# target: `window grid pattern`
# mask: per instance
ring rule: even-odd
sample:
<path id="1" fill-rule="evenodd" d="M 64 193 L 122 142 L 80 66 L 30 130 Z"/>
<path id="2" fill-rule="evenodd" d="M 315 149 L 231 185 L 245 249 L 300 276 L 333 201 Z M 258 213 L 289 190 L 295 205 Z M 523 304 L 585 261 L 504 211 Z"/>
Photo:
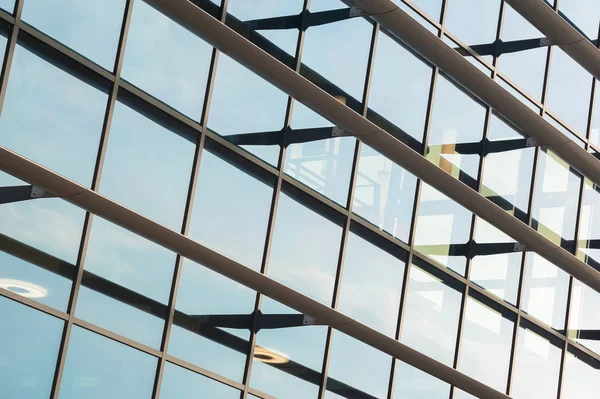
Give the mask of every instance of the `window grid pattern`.
<path id="1" fill-rule="evenodd" d="M 210 106 L 210 98 L 218 61 L 218 51 L 213 49 L 204 104 L 200 121 L 193 121 L 121 79 L 121 71 L 127 36 L 134 0 L 127 0 L 114 70 L 109 73 L 77 53 L 21 22 L 24 0 L 17 0 L 13 16 L 0 9 L 0 18 L 10 26 L 0 85 L 0 108 L 4 99 L 12 58 L 18 42 L 27 40 L 45 44 L 50 56 L 66 56 L 93 79 L 105 81 L 110 85 L 109 98 L 91 188 L 98 190 L 111 122 L 118 93 L 122 90 L 131 94 L 170 117 L 194 129 L 198 134 L 192 172 L 181 232 L 186 235 L 189 227 L 198 171 L 205 140 L 209 139 L 263 169 L 268 174 L 275 175 L 277 179 L 273 196 L 261 271 L 266 274 L 278 202 L 282 187 L 289 186 L 300 191 L 304 195 L 318 200 L 328 211 L 344 216 L 344 223 L 332 306 L 337 307 L 347 241 L 352 225 L 359 225 L 377 235 L 380 239 L 392 242 L 406 252 L 407 260 L 404 275 L 396 339 L 401 335 L 404 310 L 411 265 L 415 259 L 424 261 L 450 276 L 464 287 L 454 362 L 454 367 L 458 365 L 464 325 L 466 303 L 471 293 L 505 309 L 515 320 L 510 364 L 506 392 L 510 394 L 513 375 L 519 328 L 523 319 L 538 326 L 544 333 L 564 343 L 560 369 L 559 398 L 567 353 L 582 353 L 600 362 L 600 356 L 572 340 L 566 339 L 573 279 L 569 277 L 569 291 L 564 330 L 560 331 L 552 329 L 521 310 L 524 267 L 528 253 L 522 256 L 518 295 L 516 306 L 506 303 L 470 281 L 470 268 L 471 258 L 467 260 L 465 277 L 455 273 L 429 259 L 424 259 L 413 247 L 393 239 L 351 212 L 361 144 L 356 142 L 347 206 L 343 207 L 315 193 L 284 173 L 285 147 L 279 154 L 278 168 L 274 168 L 246 153 L 204 127 Z M 63 312 L 0 288 L 1 295 L 66 321 L 52 392 L 52 399 L 58 398 L 72 326 L 78 326 L 115 340 L 159 358 L 153 394 L 154 399 L 159 397 L 161 382 L 167 361 L 217 380 L 238 389 L 242 398 L 254 396 L 268 398 L 265 394 L 249 387 L 256 333 L 251 333 L 249 349 L 242 383 L 235 382 L 167 354 L 167 346 L 175 312 L 175 304 L 183 259 L 177 256 L 163 339 L 160 350 L 153 349 L 75 317 L 77 298 L 83 275 L 83 269 L 93 216 L 87 212 L 77 262 L 77 267 L 67 313 Z M 363 116 L 367 115 L 369 88 L 375 49 L 380 27 L 374 23 L 361 108 Z M 414 11 L 438 29 L 438 36 L 443 40 L 444 34 L 465 48 L 462 42 L 444 29 L 447 2 L 443 2 L 440 24 L 433 20 L 410 2 L 404 1 Z M 322 371 L 323 380 L 320 386 L 319 399 L 325 398 L 333 329 L 328 328 Z M 524 93 L 540 110 L 541 116 L 550 115 L 545 106 L 552 49 L 549 47 L 541 103 Z M 425 127 L 424 149 L 427 145 L 434 93 L 439 71 L 434 67 Z M 409 242 L 413 242 L 422 183 L 419 179 L 417 186 Z M 530 224 L 532 219 L 537 167 L 534 167 L 527 213 Z M 580 184 L 574 243 L 578 242 L 584 185 Z M 301 30 L 298 40 L 294 67 L 299 73 L 304 34 Z M 388 398 L 393 397 L 396 371 L 398 361 L 394 360 L 391 365 Z M 589 114 L 586 134 L 590 134 L 596 86 L 595 80 L 592 85 Z M 514 85 L 496 69 L 496 58 L 490 63 L 482 61 L 489 70 L 493 78 L 501 78 Z M 294 100 L 288 97 L 285 126 L 290 124 Z M 492 111 L 486 106 L 486 120 L 482 140 L 487 137 Z M 481 188 L 482 174 L 485 157 L 482 157 L 478 168 L 477 188 Z M 598 151 L 587 138 L 579 136 L 588 151 Z M 497 39 L 501 35 L 503 10 L 507 6 L 501 3 Z M 474 237 L 478 221 L 472 216 L 470 238 Z M 225 23 L 227 0 L 225 0 L 220 12 L 221 21 Z M 262 295 L 256 294 L 255 310 L 260 310 Z M 541 149 L 537 148 L 533 165 L 537 165 Z M 309 0 L 305 0 L 304 9 L 309 8 Z M 451 397 L 457 396 L 452 388 Z"/>

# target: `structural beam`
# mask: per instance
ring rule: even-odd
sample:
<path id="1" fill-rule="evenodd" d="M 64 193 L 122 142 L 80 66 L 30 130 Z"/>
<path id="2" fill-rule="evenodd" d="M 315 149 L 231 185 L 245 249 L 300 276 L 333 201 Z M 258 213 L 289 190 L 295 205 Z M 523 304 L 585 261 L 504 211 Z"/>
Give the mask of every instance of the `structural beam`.
<path id="1" fill-rule="evenodd" d="M 559 47 L 593 76 L 597 79 L 600 79 L 600 51 L 595 44 L 594 44 L 572 25 L 563 18 L 543 0 L 505 0 L 510 6 L 547 37 L 551 42 Z"/>
<path id="2" fill-rule="evenodd" d="M 566 136 L 476 67 L 401 9 L 390 0 L 342 0 L 343 2 L 357 6 L 399 40 L 406 44 L 443 71 L 451 78 L 492 108 L 521 131 L 521 134 L 536 140 L 539 146 L 547 147 L 565 161 L 593 182 L 600 185 L 600 161 Z M 531 3 L 538 0 L 514 0 L 509 3 Z M 597 71 L 600 66 L 600 59 L 594 58 Z M 595 52 L 599 51 L 590 43 Z"/>
<path id="3" fill-rule="evenodd" d="M 186 236 L 165 227 L 101 195 L 27 159 L 5 148 L 0 145 L 0 169 L 31 184 L 42 188 L 69 202 L 206 267 L 226 277 L 263 294 L 377 349 L 433 376 L 480 398 L 493 399 L 505 399 L 509 397 L 474 379 L 409 347 L 390 337 L 366 326 L 345 315 L 258 272 L 205 247 Z"/>

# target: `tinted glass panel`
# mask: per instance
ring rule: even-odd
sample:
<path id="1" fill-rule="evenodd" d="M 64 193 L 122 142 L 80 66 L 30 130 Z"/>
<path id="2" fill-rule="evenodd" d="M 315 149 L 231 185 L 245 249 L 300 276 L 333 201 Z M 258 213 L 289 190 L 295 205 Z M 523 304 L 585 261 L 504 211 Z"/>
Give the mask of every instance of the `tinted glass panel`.
<path id="1" fill-rule="evenodd" d="M 196 399 L 200 395 L 211 398 L 238 399 L 240 394 L 238 390 L 183 368 L 167 362 L 165 366 L 160 393 L 160 398 L 169 399 L 173 398 L 182 399 Z"/>
<path id="2" fill-rule="evenodd" d="M 600 341 L 596 338 L 600 329 L 600 314 L 598 310 L 600 307 L 600 294 L 575 279 L 574 282 L 571 300 L 571 311 L 569 321 L 569 337 L 579 342 L 597 353 L 600 353 Z"/>
<path id="3" fill-rule="evenodd" d="M 91 184 L 107 100 L 107 95 L 37 56 L 22 46 L 16 47 L 0 122 L 0 144 L 77 182 L 87 186 Z"/>
<path id="4" fill-rule="evenodd" d="M 142 89 L 197 121 L 200 121 L 204 99 L 212 49 L 208 44 L 143 1 L 135 1 L 129 30 L 122 74 L 123 78 L 138 86 Z"/>
<path id="5" fill-rule="evenodd" d="M 25 0 L 22 17 L 24 21 L 67 45 L 108 70 L 113 70 L 126 0 L 104 0 L 100 2 L 75 0 L 56 0 L 51 2 L 44 0 Z"/>
<path id="6" fill-rule="evenodd" d="M 568 352 L 565 359 L 565 364 L 561 397 L 568 399 L 592 399 L 597 397 L 597 394 L 600 389 L 600 361 L 592 359 L 587 356 L 576 356 Z"/>
<path id="7" fill-rule="evenodd" d="M 332 296 L 341 239 L 341 227 L 300 204 L 283 192 L 279 201 L 268 270 L 268 275 L 272 278 L 321 302 L 330 305 Z"/>
<path id="8" fill-rule="evenodd" d="M 49 397 L 55 372 L 59 347 L 61 342 L 64 322 L 26 306 L 0 296 L 0 313 L 2 317 L 2 328 L 0 328 L 0 385 L 2 389 L 2 395 L 7 398 L 45 399 Z"/>
<path id="9" fill-rule="evenodd" d="M 474 0 L 450 0 L 447 5 L 446 18 L 446 26 L 450 32 L 457 36 L 461 41 L 470 46 L 477 44 L 485 44 L 493 42 L 496 38 L 500 4 L 500 0 L 490 0 L 486 1 Z"/>
<path id="10" fill-rule="evenodd" d="M 189 184 L 195 145 L 175 132 L 156 123 L 122 103 L 117 102 L 108 144 L 100 188 L 100 192 L 122 204 L 174 230 L 180 231 Z"/>
<path id="11" fill-rule="evenodd" d="M 142 352 L 74 325 L 70 338 L 65 367 L 63 372 L 59 399 L 93 398 L 146 399 L 152 396 L 152 387 L 156 372 L 157 359 Z"/>

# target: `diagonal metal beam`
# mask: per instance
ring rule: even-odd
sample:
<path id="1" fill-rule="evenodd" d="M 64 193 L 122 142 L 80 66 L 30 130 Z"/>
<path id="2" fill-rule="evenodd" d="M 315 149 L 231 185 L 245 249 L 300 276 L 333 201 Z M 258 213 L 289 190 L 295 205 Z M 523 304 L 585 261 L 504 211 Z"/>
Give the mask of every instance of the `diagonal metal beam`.
<path id="1" fill-rule="evenodd" d="M 0 145 L 0 169 L 33 185 L 39 186 L 71 203 L 202 265 L 224 276 L 261 293 L 356 339 L 433 376 L 480 398 L 493 399 L 508 399 L 509 397 L 474 379 L 409 347 L 390 337 L 366 326 L 347 316 L 258 272 L 205 247 L 186 236 L 165 227 L 99 194 L 29 160 L 5 148 Z"/>
<path id="2" fill-rule="evenodd" d="M 543 0 L 505 0 L 511 7 L 527 20 L 548 38 L 597 79 L 600 79 L 600 51 L 593 42 L 587 38 L 571 24 L 563 18 Z"/>

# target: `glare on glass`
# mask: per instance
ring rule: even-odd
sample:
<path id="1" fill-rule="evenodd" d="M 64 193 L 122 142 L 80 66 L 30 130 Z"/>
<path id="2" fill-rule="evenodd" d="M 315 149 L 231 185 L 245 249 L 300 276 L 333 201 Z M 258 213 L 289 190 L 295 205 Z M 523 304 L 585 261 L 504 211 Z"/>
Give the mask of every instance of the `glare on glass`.
<path id="1" fill-rule="evenodd" d="M 580 219 L 578 250 L 578 256 L 587 263 L 598 270 L 600 267 L 600 186 L 593 185 L 589 180 L 584 180 L 583 202 Z"/>
<path id="2" fill-rule="evenodd" d="M 600 314 L 598 310 L 600 306 L 600 294 L 590 288 L 578 280 L 574 280 L 571 298 L 571 311 L 569 319 L 569 329 L 568 334 L 570 338 L 575 340 L 600 355 L 600 341 L 597 340 L 597 333 L 600 329 Z"/>

